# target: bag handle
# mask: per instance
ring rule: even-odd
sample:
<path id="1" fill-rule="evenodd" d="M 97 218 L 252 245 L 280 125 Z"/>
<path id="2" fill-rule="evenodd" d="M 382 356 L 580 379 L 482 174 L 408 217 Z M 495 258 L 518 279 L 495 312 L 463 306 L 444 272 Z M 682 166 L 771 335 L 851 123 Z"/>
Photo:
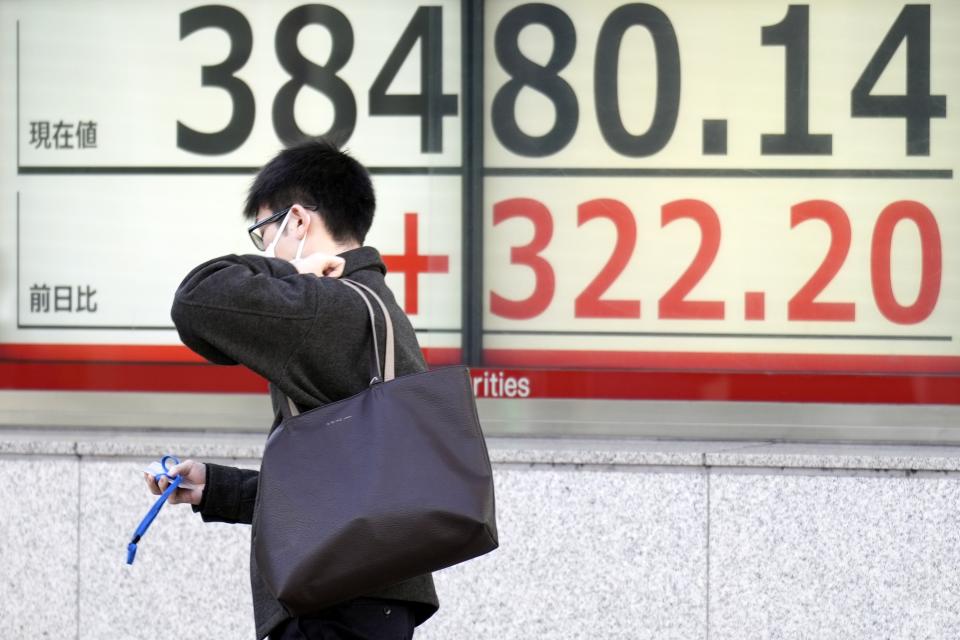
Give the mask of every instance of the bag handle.
<path id="1" fill-rule="evenodd" d="M 377 344 L 373 313 L 368 300 L 356 287 L 363 289 L 377 302 L 383 312 L 386 330 L 386 339 L 383 374 L 383 381 L 392 381 L 395 377 L 395 354 L 394 333 L 392 319 L 384 302 L 371 288 L 357 281 L 344 278 L 340 281 L 350 286 L 363 298 L 370 312 L 371 326 L 374 337 L 374 349 L 377 350 Z"/>
<path id="2" fill-rule="evenodd" d="M 371 376 L 371 385 L 374 380 L 383 379 L 383 375 L 381 366 L 378 346 L 379 344 L 375 324 L 375 317 L 372 305 L 368 299 L 356 285 L 353 281 L 347 281 L 344 279 L 343 283 L 358 294 L 363 301 L 368 311 L 372 336 L 373 350 L 371 362 L 372 367 Z"/>
<path id="3" fill-rule="evenodd" d="M 363 300 L 367 308 L 370 322 L 376 369 L 375 370 L 374 381 L 381 373 L 378 340 L 376 331 L 374 311 L 370 301 L 361 289 L 366 291 L 378 304 L 383 312 L 386 330 L 386 340 L 382 378 L 383 382 L 395 379 L 395 349 L 393 325 L 391 317 L 383 300 L 370 288 L 359 282 L 342 277 L 340 281 L 358 294 Z M 300 411 L 292 400 L 287 396 L 286 397 L 291 417 L 299 415 Z"/>

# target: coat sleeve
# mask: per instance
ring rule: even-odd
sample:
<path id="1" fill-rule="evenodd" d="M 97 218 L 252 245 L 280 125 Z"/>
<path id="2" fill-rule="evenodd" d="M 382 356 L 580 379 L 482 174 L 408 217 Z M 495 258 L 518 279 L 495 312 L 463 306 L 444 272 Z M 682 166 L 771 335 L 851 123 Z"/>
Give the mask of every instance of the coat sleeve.
<path id="1" fill-rule="evenodd" d="M 294 348 L 298 347 L 314 322 L 317 302 L 315 276 L 300 274 L 292 264 L 284 260 L 251 255 L 227 255 L 201 264 L 188 274 L 176 291 L 171 311 L 171 317 L 184 344 L 211 362 L 226 365 L 243 364 L 267 379 L 278 379 Z"/>
<path id="2" fill-rule="evenodd" d="M 259 472 L 255 470 L 243 469 L 211 463 L 207 463 L 207 480 L 200 504 L 193 507 L 194 512 L 199 512 L 204 522 L 217 522 L 251 524 L 256 500 Z"/>

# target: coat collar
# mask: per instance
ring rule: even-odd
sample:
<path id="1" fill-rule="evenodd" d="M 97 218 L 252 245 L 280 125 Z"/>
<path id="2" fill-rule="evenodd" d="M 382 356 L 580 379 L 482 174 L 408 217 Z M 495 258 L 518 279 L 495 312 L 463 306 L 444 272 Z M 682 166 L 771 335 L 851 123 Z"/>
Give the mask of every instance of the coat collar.
<path id="1" fill-rule="evenodd" d="M 342 276 L 348 276 L 358 271 L 369 269 L 379 270 L 381 274 L 386 274 L 387 269 L 377 249 L 369 246 L 361 246 L 361 247 L 349 250 L 337 255 L 345 259 L 344 271 Z"/>

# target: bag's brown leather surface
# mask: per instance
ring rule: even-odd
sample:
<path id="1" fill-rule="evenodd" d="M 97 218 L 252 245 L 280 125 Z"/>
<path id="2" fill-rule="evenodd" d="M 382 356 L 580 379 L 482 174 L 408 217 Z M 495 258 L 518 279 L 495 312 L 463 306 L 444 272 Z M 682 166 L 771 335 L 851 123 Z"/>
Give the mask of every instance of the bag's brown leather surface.
<path id="1" fill-rule="evenodd" d="M 424 573 L 432 572 L 491 551 L 498 546 L 492 472 L 477 414 L 468 368 L 460 366 L 422 372 L 376 383 L 355 396 L 296 415 L 287 416 L 266 443 L 259 479 L 259 515 L 253 531 L 256 560 L 264 579 L 279 601 L 294 615 L 303 615 Z"/>

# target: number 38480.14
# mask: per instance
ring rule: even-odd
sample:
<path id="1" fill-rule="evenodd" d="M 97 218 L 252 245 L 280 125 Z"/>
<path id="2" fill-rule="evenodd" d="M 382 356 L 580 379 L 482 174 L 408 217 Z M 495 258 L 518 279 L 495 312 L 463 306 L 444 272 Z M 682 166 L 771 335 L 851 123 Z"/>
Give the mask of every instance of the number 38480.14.
<path id="1" fill-rule="evenodd" d="M 883 208 L 872 230 L 870 257 L 870 277 L 874 301 L 881 314 L 890 322 L 906 325 L 919 323 L 927 319 L 936 307 L 941 285 L 942 253 L 940 233 L 935 217 L 924 204 L 903 199 Z M 852 233 L 848 215 L 838 204 L 827 200 L 808 200 L 792 206 L 790 212 L 791 229 L 814 220 L 826 224 L 830 233 L 830 241 L 822 262 L 787 303 L 787 319 L 794 321 L 828 321 L 851 322 L 856 320 L 856 302 L 822 301 L 816 299 L 843 267 L 850 249 Z M 552 265 L 542 254 L 550 245 L 554 231 L 554 218 L 545 204 L 533 198 L 511 198 L 494 204 L 492 221 L 495 226 L 514 218 L 525 218 L 534 225 L 533 239 L 525 245 L 510 247 L 510 263 L 531 269 L 535 278 L 532 294 L 522 299 L 511 299 L 491 290 L 488 307 L 495 316 L 516 320 L 531 319 L 543 313 L 553 301 L 556 289 L 556 276 Z M 692 220 L 700 229 L 700 244 L 691 262 L 682 274 L 658 300 L 657 317 L 661 319 L 719 320 L 725 319 L 725 301 L 719 300 L 690 299 L 689 294 L 713 265 L 721 240 L 721 223 L 717 212 L 706 202 L 694 199 L 681 199 L 662 205 L 661 227 L 682 219 Z M 624 271 L 634 252 L 637 238 L 636 220 L 630 209 L 619 200 L 600 198 L 581 203 L 577 208 L 577 226 L 581 227 L 594 220 L 604 218 L 612 222 L 616 230 L 616 241 L 611 255 L 601 270 L 574 300 L 574 315 L 578 318 L 641 318 L 641 301 L 636 299 L 611 299 L 603 296 Z M 916 299 L 906 305 L 896 298 L 892 282 L 891 255 L 894 231 L 900 223 L 916 225 L 920 244 L 919 285 Z M 745 302 L 747 320 L 763 320 L 762 294 L 747 292 Z"/>

